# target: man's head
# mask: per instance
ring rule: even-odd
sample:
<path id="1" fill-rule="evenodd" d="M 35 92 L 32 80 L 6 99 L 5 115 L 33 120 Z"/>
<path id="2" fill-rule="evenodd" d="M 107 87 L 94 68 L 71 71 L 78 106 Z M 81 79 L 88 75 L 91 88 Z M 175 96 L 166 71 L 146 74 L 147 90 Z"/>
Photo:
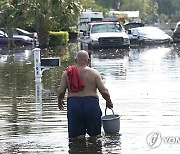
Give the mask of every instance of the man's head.
<path id="1" fill-rule="evenodd" d="M 88 52 L 87 52 L 84 50 L 80 50 L 77 54 L 75 59 L 77 64 L 81 66 L 85 66 L 88 65 L 89 61 L 89 56 Z"/>

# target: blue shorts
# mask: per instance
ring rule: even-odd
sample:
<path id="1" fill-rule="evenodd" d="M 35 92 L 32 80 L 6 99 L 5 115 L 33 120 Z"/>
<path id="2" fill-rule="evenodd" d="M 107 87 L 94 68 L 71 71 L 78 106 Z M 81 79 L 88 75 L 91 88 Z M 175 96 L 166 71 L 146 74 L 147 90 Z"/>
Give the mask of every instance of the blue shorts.
<path id="1" fill-rule="evenodd" d="M 84 97 L 71 97 L 67 99 L 67 112 L 68 124 L 68 128 L 69 138 L 74 138 L 80 135 L 85 135 L 86 133 L 90 136 L 95 136 L 101 133 L 101 117 L 102 113 L 99 104 L 99 99 L 93 96 L 86 96 Z"/>

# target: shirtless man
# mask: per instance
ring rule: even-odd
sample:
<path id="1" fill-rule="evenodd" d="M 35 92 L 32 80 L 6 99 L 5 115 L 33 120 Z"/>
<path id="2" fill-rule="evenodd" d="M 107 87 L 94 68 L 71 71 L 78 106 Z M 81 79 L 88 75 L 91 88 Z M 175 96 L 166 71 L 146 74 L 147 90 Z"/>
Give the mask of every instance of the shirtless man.
<path id="1" fill-rule="evenodd" d="M 86 132 L 89 136 L 95 136 L 100 135 L 101 131 L 101 117 L 102 113 L 99 104 L 98 94 L 97 90 L 100 90 L 99 91 L 102 96 L 106 101 L 106 106 L 109 108 L 113 108 L 113 106 L 112 102 L 110 98 L 110 95 L 101 78 L 100 73 L 96 70 L 89 67 L 88 68 L 89 60 L 89 56 L 87 52 L 83 50 L 82 50 L 77 53 L 75 61 L 76 61 L 76 67 L 81 78 L 84 84 L 84 87 L 80 90 L 76 92 L 71 92 L 70 81 L 68 77 L 68 72 L 67 70 L 63 73 L 59 89 L 58 90 L 58 106 L 60 110 L 64 110 L 64 101 L 63 101 L 66 91 L 66 89 L 68 89 L 67 100 L 67 110 L 68 124 L 68 128 L 69 138 L 80 138 L 85 137 Z"/>

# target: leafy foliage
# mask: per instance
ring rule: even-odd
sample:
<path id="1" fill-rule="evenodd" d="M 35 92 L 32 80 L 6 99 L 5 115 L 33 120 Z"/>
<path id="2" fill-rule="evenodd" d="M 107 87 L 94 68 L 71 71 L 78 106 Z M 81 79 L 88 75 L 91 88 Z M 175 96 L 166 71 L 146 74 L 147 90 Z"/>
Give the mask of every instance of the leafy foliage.
<path id="1" fill-rule="evenodd" d="M 113 1 L 107 0 L 0 0 L 0 26 L 8 29 L 8 33 L 11 38 L 12 36 L 12 30 L 11 32 L 12 27 L 19 27 L 25 29 L 30 29 L 38 32 L 39 39 L 39 43 L 41 48 L 46 48 L 48 44 L 49 38 L 49 30 L 69 30 L 69 28 L 77 25 L 78 16 L 81 11 L 85 11 L 90 8 L 93 11 L 102 11 L 105 16 L 110 9 L 119 10 L 130 10 L 135 11 L 139 10 L 141 19 L 146 20 L 152 20 L 154 23 L 158 17 L 163 16 L 169 18 L 173 15 L 178 16 L 180 5 L 180 0 L 111 0 Z"/>
<path id="2" fill-rule="evenodd" d="M 55 32 L 50 31 L 50 35 L 49 46 L 52 47 L 60 46 L 60 45 L 68 43 L 69 39 L 69 35 L 68 32 L 63 31 Z"/>

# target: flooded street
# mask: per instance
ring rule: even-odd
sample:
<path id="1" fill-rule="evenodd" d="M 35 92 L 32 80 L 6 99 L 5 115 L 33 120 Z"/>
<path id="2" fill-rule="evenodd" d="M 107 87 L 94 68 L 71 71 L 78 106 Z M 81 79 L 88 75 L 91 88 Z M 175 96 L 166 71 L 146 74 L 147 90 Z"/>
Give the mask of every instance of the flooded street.
<path id="1" fill-rule="evenodd" d="M 57 99 L 56 94 L 62 72 L 65 67 L 74 63 L 73 58 L 77 50 L 77 44 L 74 44 L 62 52 L 43 52 L 41 57 L 61 57 L 61 66 L 52 69 L 43 73 L 42 83 L 35 85 L 33 50 L 27 50 L 12 54 L 0 54 L 0 118 L 0 153 L 11 154 L 21 153 L 22 154 L 44 154 L 48 153 L 55 154 L 65 154 L 69 153 L 74 154 L 78 153 L 93 154 L 98 153 L 105 154 L 109 153 L 126 154 L 150 154 L 168 153 L 179 154 L 180 148 L 180 136 L 179 132 L 180 126 L 180 48 L 177 44 L 169 47 L 158 47 L 132 48 L 128 50 L 112 49 L 96 50 L 92 51 L 91 60 L 91 66 L 101 72 L 103 80 L 109 91 L 114 104 L 114 112 L 120 115 L 120 134 L 106 135 L 102 128 L 102 137 L 96 139 L 87 137 L 85 140 L 68 140 L 66 110 L 60 111 L 57 106 Z M 100 105 L 104 116 L 105 105 L 105 101 L 100 95 Z M 109 110 L 107 114 L 112 114 Z"/>

